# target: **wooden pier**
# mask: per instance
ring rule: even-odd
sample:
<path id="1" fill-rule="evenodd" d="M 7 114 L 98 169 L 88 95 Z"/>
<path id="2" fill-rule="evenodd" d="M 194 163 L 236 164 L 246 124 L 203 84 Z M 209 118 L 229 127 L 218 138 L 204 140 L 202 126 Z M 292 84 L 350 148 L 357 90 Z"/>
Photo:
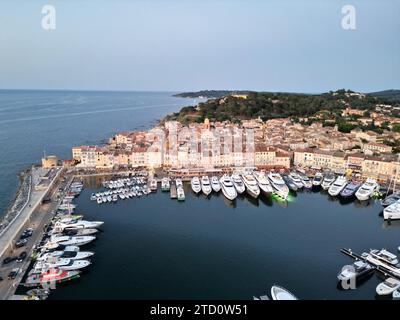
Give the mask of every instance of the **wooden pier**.
<path id="1" fill-rule="evenodd" d="M 170 191 L 170 198 L 173 199 L 177 199 L 177 189 L 175 184 L 171 184 Z"/>

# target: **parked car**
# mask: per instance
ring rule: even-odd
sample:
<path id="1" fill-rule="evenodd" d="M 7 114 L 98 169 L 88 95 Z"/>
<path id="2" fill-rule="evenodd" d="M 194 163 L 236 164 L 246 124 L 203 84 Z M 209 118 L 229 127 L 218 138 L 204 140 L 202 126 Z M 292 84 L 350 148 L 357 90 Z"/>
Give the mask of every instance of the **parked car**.
<path id="1" fill-rule="evenodd" d="M 15 268 L 9 273 L 8 278 L 9 279 L 15 279 L 20 271 L 20 268 Z"/>
<path id="2" fill-rule="evenodd" d="M 3 260 L 3 264 L 7 264 L 17 259 L 17 257 L 7 257 Z"/>
<path id="3" fill-rule="evenodd" d="M 29 229 L 23 230 L 25 231 L 21 234 L 20 239 L 23 239 L 31 237 L 33 233 L 33 229 L 31 228 L 27 228 Z"/>
<path id="4" fill-rule="evenodd" d="M 16 243 L 15 245 L 17 248 L 25 246 L 28 241 L 27 239 L 19 239 Z"/>
<path id="5" fill-rule="evenodd" d="M 27 253 L 25 251 L 21 253 L 18 257 L 16 261 L 20 263 L 21 262 L 27 257 Z"/>

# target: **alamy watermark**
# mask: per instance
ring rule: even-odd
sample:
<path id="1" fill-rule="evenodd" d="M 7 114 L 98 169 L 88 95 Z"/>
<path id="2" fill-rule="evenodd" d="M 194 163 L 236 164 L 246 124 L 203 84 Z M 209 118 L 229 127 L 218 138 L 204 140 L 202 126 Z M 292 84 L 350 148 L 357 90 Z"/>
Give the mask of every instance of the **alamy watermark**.
<path id="1" fill-rule="evenodd" d="M 354 6 L 352 5 L 346 5 L 342 7 L 341 12 L 343 15 L 342 19 L 341 20 L 341 25 L 344 30 L 356 30 L 356 10 Z"/>
<path id="2" fill-rule="evenodd" d="M 48 31 L 57 29 L 56 28 L 56 10 L 54 6 L 52 5 L 44 5 L 41 10 L 42 16 L 41 23 L 42 29 Z"/>

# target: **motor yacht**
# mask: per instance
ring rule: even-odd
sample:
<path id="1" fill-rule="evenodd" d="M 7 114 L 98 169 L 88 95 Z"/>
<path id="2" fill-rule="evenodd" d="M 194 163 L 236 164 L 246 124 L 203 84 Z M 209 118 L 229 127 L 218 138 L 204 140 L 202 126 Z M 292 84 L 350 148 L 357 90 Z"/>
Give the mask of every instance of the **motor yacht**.
<path id="1" fill-rule="evenodd" d="M 221 187 L 221 189 L 225 197 L 229 200 L 233 201 L 237 196 L 237 192 L 229 176 L 225 174 L 225 175 L 221 177 L 220 181 Z"/>
<path id="2" fill-rule="evenodd" d="M 242 175 L 242 179 L 244 184 L 246 188 L 246 191 L 251 197 L 256 198 L 258 197 L 260 193 L 260 189 L 258 185 L 257 181 L 252 174 L 248 173 Z"/>
<path id="3" fill-rule="evenodd" d="M 394 254 L 390 252 L 385 249 L 377 250 L 379 249 L 371 249 L 369 253 L 371 256 L 393 266 L 398 265 L 399 262 L 397 256 Z"/>
<path id="4" fill-rule="evenodd" d="M 349 198 L 353 197 L 359 188 L 361 184 L 361 183 L 355 181 L 351 181 L 353 182 L 348 183 L 344 189 L 340 192 L 340 196 L 344 198 Z"/>
<path id="5" fill-rule="evenodd" d="M 96 237 L 94 236 L 53 236 L 50 238 L 50 242 L 57 243 L 59 244 L 69 246 L 67 245 L 81 246 L 89 243 L 96 239 Z"/>
<path id="6" fill-rule="evenodd" d="M 24 284 L 24 286 L 29 287 L 44 285 L 51 283 L 62 283 L 62 282 L 74 279 L 79 278 L 80 271 L 67 271 L 54 268 L 56 269 L 51 269 L 41 273 L 34 273 L 29 275 Z"/>
<path id="7" fill-rule="evenodd" d="M 61 232 L 65 230 L 66 229 L 95 229 L 99 227 L 105 223 L 101 221 L 95 221 L 77 220 L 73 220 L 68 223 L 56 222 L 53 229 L 56 232 Z"/>
<path id="8" fill-rule="evenodd" d="M 339 281 L 348 281 L 352 279 L 360 279 L 365 277 L 373 273 L 375 269 L 374 267 L 363 261 L 359 260 L 355 262 L 350 266 L 345 266 L 338 275 L 337 277 Z"/>
<path id="9" fill-rule="evenodd" d="M 183 184 L 182 179 L 178 178 L 178 180 L 177 178 L 175 182 L 177 189 L 179 187 L 183 187 Z"/>
<path id="10" fill-rule="evenodd" d="M 99 230 L 91 228 L 93 229 L 63 229 L 65 230 L 61 233 L 64 235 L 71 236 L 87 236 L 95 234 L 98 232 L 98 231 Z"/>
<path id="11" fill-rule="evenodd" d="M 274 193 L 278 195 L 280 197 L 286 200 L 287 199 L 289 194 L 289 190 L 288 186 L 287 186 L 279 173 L 275 173 L 271 172 L 268 175 L 268 177 L 274 190 Z"/>
<path id="12" fill-rule="evenodd" d="M 289 174 L 289 178 L 291 179 L 298 189 L 302 189 L 304 185 L 303 184 L 302 180 L 299 175 L 299 174 L 293 171 Z"/>
<path id="13" fill-rule="evenodd" d="M 361 186 L 357 191 L 355 195 L 356 196 L 358 200 L 363 201 L 367 200 L 373 196 L 374 192 L 379 191 L 379 185 L 376 181 L 375 179 L 369 178 L 361 185 Z"/>
<path id="14" fill-rule="evenodd" d="M 50 258 L 44 261 L 40 261 L 36 262 L 34 266 L 34 270 L 39 272 L 44 271 L 51 269 L 56 268 L 67 271 L 79 270 L 88 267 L 91 263 L 90 261 L 86 260 L 77 260 L 65 258 Z"/>
<path id="15" fill-rule="evenodd" d="M 158 187 L 158 184 L 156 179 L 151 179 L 150 181 L 150 185 L 149 185 L 151 192 L 156 192 Z"/>
<path id="16" fill-rule="evenodd" d="M 180 201 L 185 201 L 185 195 L 184 190 L 182 186 L 178 187 L 177 188 L 177 200 Z"/>
<path id="17" fill-rule="evenodd" d="M 170 191 L 170 182 L 169 178 L 166 177 L 162 179 L 161 184 L 161 189 L 163 192 L 167 192 Z"/>
<path id="18" fill-rule="evenodd" d="M 292 179 L 291 179 L 289 175 L 285 174 L 281 176 L 283 177 L 282 178 L 287 186 L 288 186 L 290 190 L 295 191 L 297 191 L 299 189 Z"/>
<path id="19" fill-rule="evenodd" d="M 328 191 L 329 195 L 334 196 L 335 196 L 339 195 L 341 191 L 345 188 L 348 182 L 346 178 L 343 176 L 338 176 L 334 183 L 329 187 Z"/>
<path id="20" fill-rule="evenodd" d="M 376 293 L 381 296 L 388 295 L 390 295 L 399 288 L 400 288 L 400 280 L 393 278 L 389 277 L 383 282 L 379 284 L 376 288 Z"/>
<path id="21" fill-rule="evenodd" d="M 320 187 L 322 183 L 323 179 L 323 174 L 321 172 L 317 172 L 314 176 L 313 180 L 312 181 L 312 185 L 315 187 Z"/>
<path id="22" fill-rule="evenodd" d="M 299 174 L 300 177 L 303 185 L 305 189 L 311 189 L 313 187 L 313 183 L 308 176 L 304 173 L 305 174 Z"/>
<path id="23" fill-rule="evenodd" d="M 335 179 L 335 175 L 332 173 L 327 173 L 324 177 L 323 182 L 322 180 L 321 186 L 323 190 L 328 190 L 330 186 L 334 183 Z"/>
<path id="24" fill-rule="evenodd" d="M 95 254 L 93 253 L 95 252 L 85 251 L 68 251 L 66 250 L 64 251 L 61 250 L 59 251 L 48 252 L 41 255 L 37 258 L 37 261 L 46 261 L 51 258 L 57 258 L 62 259 L 60 258 L 75 260 L 82 260 L 87 259 Z"/>
<path id="25" fill-rule="evenodd" d="M 232 182 L 238 194 L 243 194 L 245 192 L 246 188 L 240 175 L 235 173 L 231 177 Z"/>
<path id="26" fill-rule="evenodd" d="M 383 216 L 385 220 L 396 220 L 400 219 L 400 200 L 399 200 L 383 209 Z"/>
<path id="27" fill-rule="evenodd" d="M 202 176 L 201 181 L 201 189 L 203 193 L 207 196 L 212 192 L 212 190 L 209 178 L 208 176 Z"/>
<path id="28" fill-rule="evenodd" d="M 291 292 L 284 288 L 276 285 L 273 285 L 271 289 L 271 296 L 273 300 L 298 300 L 296 296 L 294 296 Z"/>
<path id="29" fill-rule="evenodd" d="M 197 176 L 191 179 L 191 187 L 194 193 L 195 192 L 197 194 L 201 191 L 201 187 L 200 180 Z"/>
<path id="30" fill-rule="evenodd" d="M 266 196 L 268 196 L 272 194 L 273 192 L 273 188 L 268 178 L 264 172 L 254 172 L 253 174 L 255 178 L 262 193 Z"/>
<path id="31" fill-rule="evenodd" d="M 218 177 L 214 176 L 211 179 L 211 186 L 213 190 L 213 191 L 218 193 L 221 189 L 221 187 Z"/>
<path id="32" fill-rule="evenodd" d="M 400 192 L 396 192 L 388 196 L 381 200 L 381 204 L 383 207 L 387 207 L 399 201 L 400 199 Z"/>

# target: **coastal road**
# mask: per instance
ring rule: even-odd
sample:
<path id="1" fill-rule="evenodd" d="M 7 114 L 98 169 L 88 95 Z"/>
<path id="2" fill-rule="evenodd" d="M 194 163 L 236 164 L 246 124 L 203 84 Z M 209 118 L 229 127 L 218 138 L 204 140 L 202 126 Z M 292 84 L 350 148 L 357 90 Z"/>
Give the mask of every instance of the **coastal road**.
<path id="1" fill-rule="evenodd" d="M 35 210 L 31 213 L 30 217 L 23 227 L 24 229 L 29 228 L 33 228 L 35 233 L 28 239 L 28 243 L 22 248 L 16 248 L 13 246 L 5 251 L 0 257 L 0 275 L 3 279 L 0 283 L 0 300 L 5 300 L 10 298 L 14 294 L 30 263 L 30 257 L 36 244 L 41 240 L 45 226 L 50 222 L 54 215 L 53 213 L 59 204 L 59 199 L 65 194 L 68 183 L 64 181 L 65 182 L 56 183 L 50 191 L 51 202 L 49 203 L 38 205 Z M 7 257 L 15 257 L 23 252 L 27 252 L 27 257 L 24 262 L 19 263 L 15 261 L 5 265 L 3 264 L 3 260 Z M 7 279 L 8 275 L 13 268 L 20 268 L 20 272 L 16 278 L 12 280 Z M 61 193 L 58 189 L 62 189 Z"/>

